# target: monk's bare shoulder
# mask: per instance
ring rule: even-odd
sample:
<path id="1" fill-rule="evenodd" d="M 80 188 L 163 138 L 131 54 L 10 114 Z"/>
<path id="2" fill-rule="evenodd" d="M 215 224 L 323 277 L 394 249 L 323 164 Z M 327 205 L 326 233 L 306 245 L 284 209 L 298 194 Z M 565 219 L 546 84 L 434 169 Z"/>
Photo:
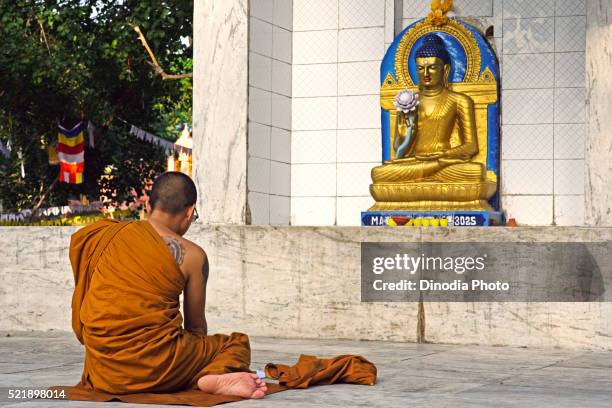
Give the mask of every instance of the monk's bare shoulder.
<path id="1" fill-rule="evenodd" d="M 196 244 L 191 241 L 184 238 L 181 238 L 182 243 L 186 249 L 186 253 L 187 253 L 189 258 L 197 258 L 201 257 L 204 253 L 204 251 L 200 246 Z"/>
<path id="2" fill-rule="evenodd" d="M 185 247 L 185 251 L 184 270 L 188 275 L 192 273 L 203 273 L 206 268 L 206 276 L 208 272 L 208 262 L 206 252 L 198 245 L 184 238 L 181 238 L 183 246 Z"/>
<path id="3" fill-rule="evenodd" d="M 186 253 L 186 249 L 184 244 L 181 239 L 181 238 L 167 235 L 169 236 L 162 236 L 162 238 L 166 244 L 170 252 L 178 265 L 181 266 L 184 261 Z"/>

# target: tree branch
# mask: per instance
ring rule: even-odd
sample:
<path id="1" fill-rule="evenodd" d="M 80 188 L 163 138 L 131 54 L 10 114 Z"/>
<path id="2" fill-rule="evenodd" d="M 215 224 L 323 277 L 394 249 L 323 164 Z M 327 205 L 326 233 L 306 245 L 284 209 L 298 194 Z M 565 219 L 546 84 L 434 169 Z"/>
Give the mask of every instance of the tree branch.
<path id="1" fill-rule="evenodd" d="M 139 37 L 139 39 L 148 53 L 151 60 L 147 62 L 151 65 L 156 73 L 161 76 L 163 80 L 177 80 L 187 78 L 192 78 L 193 74 L 192 73 L 174 74 L 167 74 L 160 65 L 156 58 L 147 41 L 139 26 L 132 24 L 129 25 L 135 30 Z"/>
<path id="2" fill-rule="evenodd" d="M 58 177 L 56 177 L 54 181 L 52 183 L 40 198 L 34 207 L 33 206 L 32 212 L 30 216 L 30 220 L 34 217 L 42 205 L 46 197 L 53 188 L 57 185 L 58 181 Z M 41 194 L 43 185 L 41 183 Z"/>
<path id="3" fill-rule="evenodd" d="M 39 20 L 38 19 L 38 23 L 40 27 L 43 40 L 49 53 L 50 55 L 51 53 L 45 30 L 41 21 Z"/>

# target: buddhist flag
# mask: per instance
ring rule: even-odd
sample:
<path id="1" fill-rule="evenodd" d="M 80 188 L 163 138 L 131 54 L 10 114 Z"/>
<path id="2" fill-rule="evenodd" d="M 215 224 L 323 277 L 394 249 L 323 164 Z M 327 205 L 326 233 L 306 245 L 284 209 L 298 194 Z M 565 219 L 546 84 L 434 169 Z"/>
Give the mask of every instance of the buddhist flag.
<path id="1" fill-rule="evenodd" d="M 60 167 L 59 181 L 72 184 L 80 184 L 83 182 L 84 160 L 84 149 L 83 122 L 80 122 L 70 130 L 66 129 L 60 125 L 59 128 L 57 149 Z"/>

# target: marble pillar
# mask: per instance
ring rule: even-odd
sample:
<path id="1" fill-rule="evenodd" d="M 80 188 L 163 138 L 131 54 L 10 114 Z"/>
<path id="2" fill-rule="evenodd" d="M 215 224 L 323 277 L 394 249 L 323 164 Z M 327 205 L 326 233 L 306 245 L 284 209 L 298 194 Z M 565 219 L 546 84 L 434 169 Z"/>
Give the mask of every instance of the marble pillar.
<path id="1" fill-rule="evenodd" d="M 585 159 L 586 163 L 585 176 L 585 221 L 587 225 L 598 226 L 612 226 L 612 0 L 587 0 L 586 69 L 587 106 Z"/>
<path id="2" fill-rule="evenodd" d="M 248 219 L 247 192 L 247 123 L 248 101 L 248 0 L 225 0 L 221 1 L 194 1 L 194 75 L 193 98 L 193 125 L 194 141 L 193 174 L 198 190 L 198 211 L 203 222 L 207 224 L 245 224 Z"/>

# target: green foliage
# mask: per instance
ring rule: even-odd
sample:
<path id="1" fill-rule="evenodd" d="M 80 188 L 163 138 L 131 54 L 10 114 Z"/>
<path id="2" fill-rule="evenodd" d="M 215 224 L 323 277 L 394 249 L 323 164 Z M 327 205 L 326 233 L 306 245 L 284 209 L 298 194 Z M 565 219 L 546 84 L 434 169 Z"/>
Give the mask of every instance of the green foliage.
<path id="1" fill-rule="evenodd" d="M 50 193 L 44 205 L 64 205 L 69 197 L 82 192 L 94 200 L 99 197 L 99 178 L 107 166 L 114 166 L 113 178 L 103 186 L 115 190 L 118 203 L 133 200 L 132 190 L 141 191 L 144 179 L 164 170 L 165 156 L 159 148 L 137 140 L 128 134 L 129 128 L 118 117 L 173 141 L 178 136 L 177 123 L 191 121 L 191 80 L 165 81 L 148 65 L 149 57 L 130 24 L 136 24 L 140 26 L 161 65 L 167 73 L 191 72 L 192 50 L 186 40 L 192 33 L 193 0 L 0 0 L 0 37 L 2 41 L 0 54 L 0 139 L 5 143 L 11 138 L 14 143 L 11 159 L 0 158 L 0 199 L 6 211 L 30 208 L 57 177 L 59 167 L 48 165 L 46 146 L 56 139 L 58 122 L 70 127 L 83 118 L 99 126 L 107 125 L 97 133 L 95 149 L 86 151 L 86 182 L 81 186 L 71 186 L 60 182 Z M 20 150 L 24 155 L 26 178 L 21 178 L 19 161 L 15 153 Z"/>

